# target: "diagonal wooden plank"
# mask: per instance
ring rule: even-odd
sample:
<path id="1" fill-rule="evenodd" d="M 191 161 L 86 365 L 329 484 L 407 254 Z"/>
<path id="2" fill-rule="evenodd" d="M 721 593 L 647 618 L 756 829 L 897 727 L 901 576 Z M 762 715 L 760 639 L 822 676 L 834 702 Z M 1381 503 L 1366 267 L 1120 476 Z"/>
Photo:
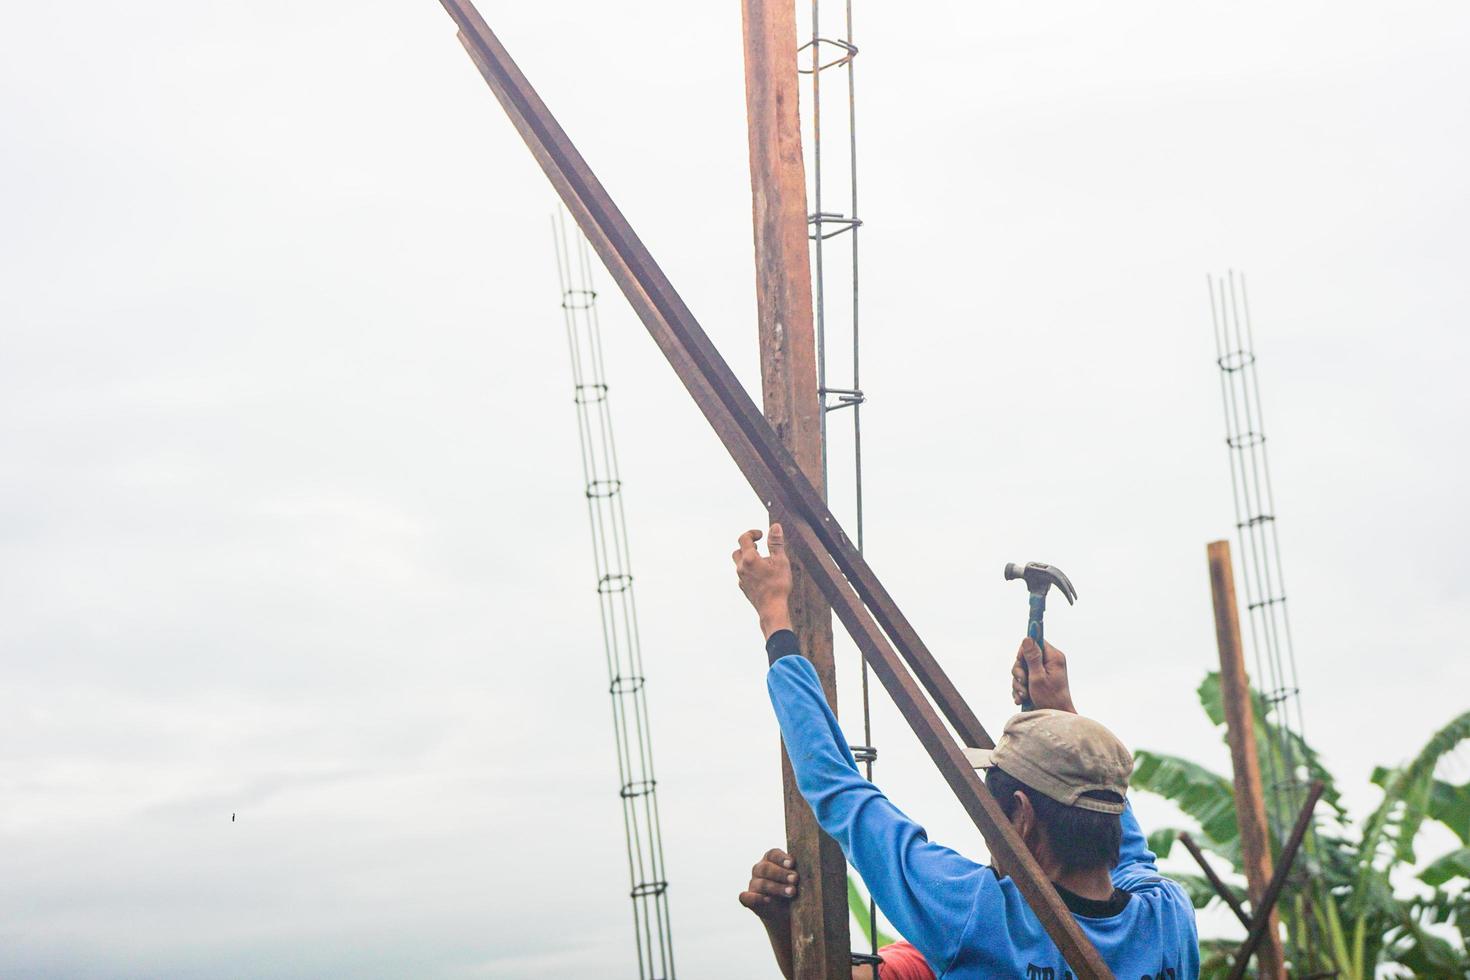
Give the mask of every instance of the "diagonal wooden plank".
<path id="1" fill-rule="evenodd" d="M 1179 834 L 1178 840 L 1182 843 L 1201 869 L 1210 885 L 1236 916 L 1239 922 L 1249 931 L 1253 925 L 1251 920 L 1233 891 L 1217 874 L 1191 835 L 1186 832 Z"/>
<path id="2" fill-rule="evenodd" d="M 1077 976 L 1110 979 L 1111 973 L 1040 870 L 885 637 L 886 630 L 969 746 L 989 747 L 993 743 L 846 536 L 619 211 L 487 25 L 467 0 L 440 0 L 460 28 L 460 40 L 613 277 L 767 508 L 785 516 L 793 550 L 811 573 L 985 839 L 992 852 L 1014 866 L 1016 884 Z"/>

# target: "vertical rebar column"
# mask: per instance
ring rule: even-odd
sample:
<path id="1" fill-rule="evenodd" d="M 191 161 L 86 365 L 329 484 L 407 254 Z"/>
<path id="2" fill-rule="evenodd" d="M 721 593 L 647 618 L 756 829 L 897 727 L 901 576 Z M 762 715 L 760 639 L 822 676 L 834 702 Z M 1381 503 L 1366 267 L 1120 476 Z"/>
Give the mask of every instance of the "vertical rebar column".
<path id="1" fill-rule="evenodd" d="M 1241 568 L 1258 684 L 1273 708 L 1280 758 L 1272 787 L 1281 818 L 1280 826 L 1288 826 L 1302 803 L 1308 779 L 1298 768 L 1303 761 L 1291 735 L 1304 736 L 1299 683 L 1288 613 L 1260 393 L 1244 277 L 1232 271 L 1222 278 L 1209 281 L 1229 453 L 1237 532 L 1241 549 Z"/>
<path id="2" fill-rule="evenodd" d="M 858 550 L 864 547 L 861 410 L 866 397 L 861 389 L 859 259 L 858 183 L 855 80 L 855 60 L 859 50 L 854 42 L 852 0 L 845 0 L 840 33 L 825 34 L 820 0 L 811 0 L 810 38 L 798 51 L 801 73 L 810 76 L 810 174 L 812 211 L 808 218 L 811 247 L 819 395 L 822 401 L 823 475 L 830 499 L 834 487 L 829 473 L 832 455 L 826 415 L 839 410 L 851 410 L 852 526 Z M 823 76 L 833 70 L 840 72 L 837 94 L 844 103 L 845 153 L 839 161 L 837 181 L 844 210 L 830 210 L 824 195 L 832 180 L 831 159 L 824 159 L 823 132 Z M 866 777 L 871 781 L 877 752 L 873 744 L 869 698 L 869 667 L 859 655 L 864 744 L 851 747 L 856 759 L 863 764 Z M 827 343 L 829 333 L 849 342 L 845 376 L 838 386 L 829 382 L 829 373 L 837 374 Z M 877 980 L 877 910 L 870 900 L 868 910 L 869 953 L 853 955 L 854 964 L 871 966 Z M 838 254 L 837 272 L 829 268 L 829 249 L 846 247 L 847 255 Z M 836 289 L 828 290 L 829 274 L 837 278 Z"/>
<path id="3" fill-rule="evenodd" d="M 1226 277 L 1207 277 L 1221 386 L 1244 595 L 1256 671 L 1254 685 L 1266 700 L 1273 717 L 1265 724 L 1268 748 L 1262 761 L 1272 824 L 1279 842 L 1302 806 L 1312 775 L 1306 771 L 1304 719 L 1287 603 L 1251 322 L 1244 277 L 1231 270 Z M 1310 948 L 1314 924 L 1307 919 L 1302 938 Z M 1296 875 L 1299 887 L 1313 874 L 1308 870 Z M 1314 851 L 1314 835 L 1308 837 L 1308 856 Z M 1297 970 L 1313 965 L 1296 962 Z"/>
<path id="4" fill-rule="evenodd" d="M 665 869 L 647 703 L 620 474 L 614 440 L 589 247 L 580 232 L 568 232 L 564 214 L 558 213 L 553 222 L 563 313 L 569 348 L 584 482 L 591 531 L 597 591 L 612 708 L 616 753 L 640 980 L 671 980 L 675 977 Z"/>

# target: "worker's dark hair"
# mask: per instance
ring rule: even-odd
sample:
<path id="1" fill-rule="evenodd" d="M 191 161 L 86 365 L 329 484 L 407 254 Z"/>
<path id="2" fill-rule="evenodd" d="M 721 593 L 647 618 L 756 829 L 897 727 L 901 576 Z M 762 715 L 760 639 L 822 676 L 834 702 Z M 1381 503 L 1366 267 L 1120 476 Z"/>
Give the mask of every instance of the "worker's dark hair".
<path id="1" fill-rule="evenodd" d="M 1052 853 L 1062 865 L 1063 871 L 1081 871 L 1100 867 L 1113 868 L 1118 864 L 1122 830 L 1120 815 L 1103 813 L 1062 804 L 1031 788 L 998 768 L 993 767 L 986 770 L 986 784 L 1008 818 L 1018 804 L 1013 793 L 1020 791 L 1027 796 L 1047 837 Z M 1120 802 L 1115 794 L 1103 791 L 1091 791 L 1084 795 L 1112 802 Z"/>

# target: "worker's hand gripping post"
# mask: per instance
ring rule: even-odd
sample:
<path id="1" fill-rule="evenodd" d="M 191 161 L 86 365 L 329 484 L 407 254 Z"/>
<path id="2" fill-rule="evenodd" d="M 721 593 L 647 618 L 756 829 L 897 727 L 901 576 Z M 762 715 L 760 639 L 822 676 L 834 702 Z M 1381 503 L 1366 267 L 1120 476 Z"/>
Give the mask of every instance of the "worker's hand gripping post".
<path id="1" fill-rule="evenodd" d="M 1004 574 L 1006 580 L 1023 579 L 1028 587 L 1029 597 L 1029 609 L 1027 634 L 1036 644 L 1044 659 L 1046 651 L 1043 634 L 1043 623 L 1047 593 L 1054 584 L 1068 601 L 1069 605 L 1074 603 L 1077 593 L 1066 575 L 1053 566 L 1033 562 L 1023 565 L 1008 562 Z M 1023 711 L 1033 710 L 1034 705 L 1027 690 L 1021 705 Z"/>

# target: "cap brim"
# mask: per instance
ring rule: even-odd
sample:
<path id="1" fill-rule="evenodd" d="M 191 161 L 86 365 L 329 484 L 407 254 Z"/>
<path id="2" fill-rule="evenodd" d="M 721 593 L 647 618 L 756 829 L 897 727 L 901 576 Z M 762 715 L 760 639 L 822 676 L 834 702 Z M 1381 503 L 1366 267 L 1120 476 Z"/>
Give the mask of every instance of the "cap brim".
<path id="1" fill-rule="evenodd" d="M 987 749 L 966 747 L 962 750 L 968 762 L 974 769 L 981 770 L 993 767 L 993 749 Z"/>
<path id="2" fill-rule="evenodd" d="M 1125 804 L 1121 802 L 1116 803 L 1083 796 L 1079 796 L 1071 805 L 1077 808 L 1093 812 L 1114 815 L 1122 814 L 1126 808 Z"/>

